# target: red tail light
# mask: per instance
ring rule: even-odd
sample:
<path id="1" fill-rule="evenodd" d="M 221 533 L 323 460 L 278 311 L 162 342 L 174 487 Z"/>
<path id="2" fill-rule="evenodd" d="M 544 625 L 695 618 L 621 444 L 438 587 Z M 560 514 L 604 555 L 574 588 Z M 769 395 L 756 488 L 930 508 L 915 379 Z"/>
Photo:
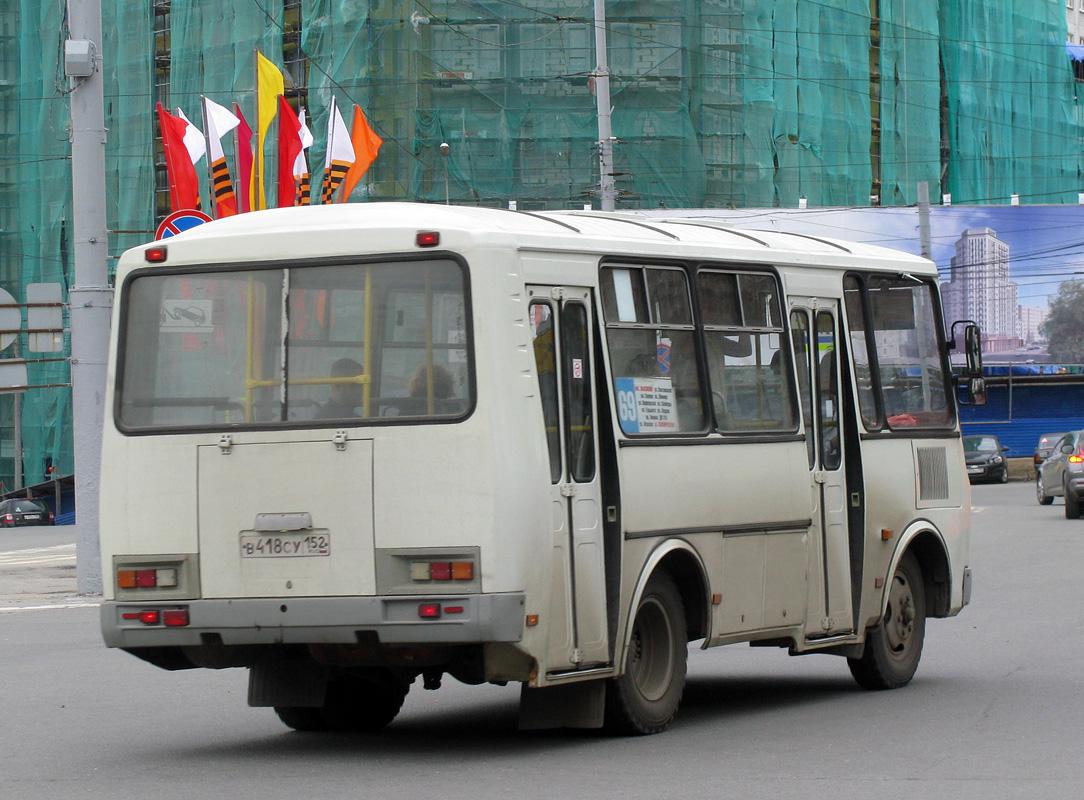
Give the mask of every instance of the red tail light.
<path id="1" fill-rule="evenodd" d="M 1071 463 L 1084 463 L 1084 459 L 1079 455 L 1074 454 L 1069 457 L 1068 460 Z"/>
<path id="2" fill-rule="evenodd" d="M 176 609 L 174 610 L 167 610 L 163 611 L 163 622 L 166 627 L 176 627 L 187 626 L 189 623 L 189 616 L 188 609 Z"/>
<path id="3" fill-rule="evenodd" d="M 439 618 L 441 615 L 441 608 L 440 604 L 420 604 L 418 607 L 418 614 L 420 618 Z"/>

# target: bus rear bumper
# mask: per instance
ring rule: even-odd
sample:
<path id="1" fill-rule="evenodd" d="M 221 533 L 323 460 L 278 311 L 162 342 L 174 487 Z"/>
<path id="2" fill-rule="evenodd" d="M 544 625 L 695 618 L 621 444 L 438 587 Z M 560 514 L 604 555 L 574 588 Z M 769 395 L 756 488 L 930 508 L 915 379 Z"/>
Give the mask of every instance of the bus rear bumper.
<path id="1" fill-rule="evenodd" d="M 448 595 L 444 596 L 298 597 L 242 599 L 209 599 L 142 603 L 106 601 L 100 605 L 101 626 L 106 646 L 124 648 L 184 646 L 211 644 L 234 645 L 341 643 L 357 643 L 360 637 L 376 633 L 381 643 L 408 644 L 461 644 L 491 642 L 518 642 L 523 637 L 525 597 L 523 593 Z"/>

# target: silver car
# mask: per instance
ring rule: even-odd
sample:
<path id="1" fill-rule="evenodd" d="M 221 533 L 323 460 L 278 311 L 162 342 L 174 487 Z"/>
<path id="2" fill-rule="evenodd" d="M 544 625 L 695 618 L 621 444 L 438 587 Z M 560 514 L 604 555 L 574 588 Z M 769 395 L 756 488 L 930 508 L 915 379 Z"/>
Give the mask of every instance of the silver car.
<path id="1" fill-rule="evenodd" d="M 1073 431 L 1063 435 L 1054 445 L 1050 454 L 1039 466 L 1036 482 L 1036 494 L 1039 503 L 1045 505 L 1052 503 L 1054 497 L 1062 495 L 1065 499 L 1065 516 L 1069 519 L 1078 519 L 1081 515 L 1081 503 L 1084 498 L 1084 431 Z"/>

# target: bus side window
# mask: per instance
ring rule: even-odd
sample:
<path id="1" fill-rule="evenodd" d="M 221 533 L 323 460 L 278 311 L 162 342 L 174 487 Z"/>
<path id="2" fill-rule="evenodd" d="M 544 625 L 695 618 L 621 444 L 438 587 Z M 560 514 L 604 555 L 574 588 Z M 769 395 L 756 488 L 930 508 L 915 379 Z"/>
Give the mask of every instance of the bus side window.
<path id="1" fill-rule="evenodd" d="M 708 377 L 718 430 L 725 432 L 792 430 L 797 428 L 792 373 L 786 348 L 779 300 L 780 290 L 776 276 L 765 273 L 741 273 L 702 269 L 698 274 L 698 293 L 708 367 Z"/>
<path id="2" fill-rule="evenodd" d="M 560 481 L 562 474 L 559 421 L 557 368 L 554 317 L 553 306 L 547 301 L 533 301 L 530 306 L 529 314 L 538 379 L 549 458 L 551 482 L 555 484 Z"/>
<path id="3" fill-rule="evenodd" d="M 706 417 L 697 358 L 697 347 L 688 282 L 684 270 L 673 267 L 604 267 L 601 277 L 601 291 L 610 359 L 621 427 L 626 434 L 701 432 L 706 428 Z"/>

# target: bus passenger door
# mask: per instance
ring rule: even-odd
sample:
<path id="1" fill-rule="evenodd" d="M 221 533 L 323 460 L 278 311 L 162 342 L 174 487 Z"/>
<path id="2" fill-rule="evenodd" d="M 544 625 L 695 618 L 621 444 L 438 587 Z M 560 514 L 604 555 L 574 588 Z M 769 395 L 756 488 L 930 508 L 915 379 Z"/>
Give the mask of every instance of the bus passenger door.
<path id="1" fill-rule="evenodd" d="M 592 310 L 590 289 L 561 287 L 530 287 L 530 317 L 550 463 L 552 526 L 551 601 L 547 620 L 549 632 L 545 670 L 556 673 L 598 666 L 609 661 L 603 533 L 599 471 L 592 333 Z"/>
<path id="2" fill-rule="evenodd" d="M 835 300 L 812 299 L 791 305 L 791 328 L 797 365 L 811 483 L 811 515 L 814 531 L 810 553 L 808 610 L 805 627 L 806 636 L 810 640 L 854 631 L 849 536 L 848 491 L 843 437 L 847 428 L 842 423 L 840 379 L 840 355 L 837 341 L 839 305 Z"/>

